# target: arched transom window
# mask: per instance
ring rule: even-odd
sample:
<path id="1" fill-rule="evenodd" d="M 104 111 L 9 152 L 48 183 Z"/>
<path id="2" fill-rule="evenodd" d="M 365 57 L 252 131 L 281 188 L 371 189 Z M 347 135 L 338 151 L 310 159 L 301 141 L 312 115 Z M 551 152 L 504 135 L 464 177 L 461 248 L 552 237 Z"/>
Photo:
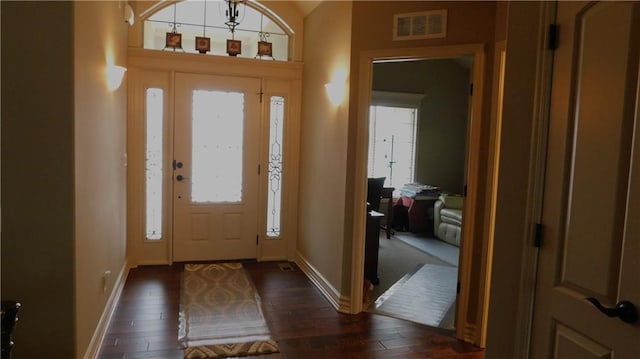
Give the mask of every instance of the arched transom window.
<path id="1" fill-rule="evenodd" d="M 164 8 L 147 18 L 144 24 L 144 48 L 168 51 L 182 51 L 190 53 L 205 53 L 209 55 L 219 55 L 228 56 L 230 50 L 240 50 L 238 57 L 273 59 L 287 62 L 288 56 L 288 43 L 289 37 L 286 31 L 267 14 L 268 10 L 258 3 L 248 0 L 187 0 L 182 2 L 178 2 Z M 235 26 L 233 34 L 227 24 L 230 20 L 228 15 L 229 3 L 237 5 L 237 16 L 234 20 L 240 24 Z M 197 44 L 202 51 L 208 47 L 209 51 L 203 52 L 196 49 Z M 234 42 L 230 43 L 226 40 L 239 40 L 240 43 Z"/>

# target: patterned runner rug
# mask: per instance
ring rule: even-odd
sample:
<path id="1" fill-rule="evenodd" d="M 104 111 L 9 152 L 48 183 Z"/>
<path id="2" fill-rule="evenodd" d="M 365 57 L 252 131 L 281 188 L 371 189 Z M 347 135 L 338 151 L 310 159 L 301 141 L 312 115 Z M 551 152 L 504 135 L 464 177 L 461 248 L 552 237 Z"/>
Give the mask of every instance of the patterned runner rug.
<path id="1" fill-rule="evenodd" d="M 218 358 L 275 353 L 279 351 L 276 342 L 270 338 L 269 331 L 263 316 L 260 299 L 251 281 L 241 263 L 221 263 L 217 264 L 185 264 L 181 293 L 179 336 L 179 341 L 185 349 L 184 358 Z"/>

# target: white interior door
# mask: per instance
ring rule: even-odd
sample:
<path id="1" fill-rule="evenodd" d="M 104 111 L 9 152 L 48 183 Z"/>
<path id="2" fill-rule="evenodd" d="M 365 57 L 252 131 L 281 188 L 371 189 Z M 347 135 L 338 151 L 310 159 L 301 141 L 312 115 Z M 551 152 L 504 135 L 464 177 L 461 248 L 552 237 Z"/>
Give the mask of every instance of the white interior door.
<path id="1" fill-rule="evenodd" d="M 640 129 L 638 103 L 638 52 L 640 45 L 640 7 L 638 2 L 560 2 L 558 6 L 559 47 L 555 52 L 548 153 L 543 216 L 544 242 L 540 251 L 531 348 L 532 358 L 608 358 L 625 359 L 640 358 L 640 326 L 630 310 L 615 309 L 622 301 L 640 308 L 640 149 Z M 586 298 L 599 302 L 613 317 L 608 317 Z"/>
<path id="2" fill-rule="evenodd" d="M 215 260 L 257 258 L 258 210 L 258 177 L 260 130 L 260 114 L 259 101 L 260 79 L 177 73 L 175 79 L 175 100 L 173 202 L 174 225 L 173 230 L 173 261 Z"/>

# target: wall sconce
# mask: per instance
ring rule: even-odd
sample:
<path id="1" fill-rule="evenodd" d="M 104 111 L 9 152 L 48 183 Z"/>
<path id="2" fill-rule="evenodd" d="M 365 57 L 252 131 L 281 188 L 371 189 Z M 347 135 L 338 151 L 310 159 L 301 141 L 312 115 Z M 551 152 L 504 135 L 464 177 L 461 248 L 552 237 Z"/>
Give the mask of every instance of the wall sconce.
<path id="1" fill-rule="evenodd" d="M 135 15 L 133 10 L 131 6 L 127 3 L 126 3 L 123 10 L 123 20 L 131 26 L 133 26 L 135 22 Z"/>
<path id="2" fill-rule="evenodd" d="M 345 96 L 347 84 L 346 83 L 346 71 L 340 70 L 335 73 L 331 82 L 325 84 L 326 91 L 330 101 L 333 105 L 337 106 L 341 104 Z"/>
<path id="3" fill-rule="evenodd" d="M 324 84 L 330 101 L 333 105 L 338 106 L 342 102 L 346 89 L 346 84 L 338 82 L 332 82 L 330 83 Z"/>
<path id="4" fill-rule="evenodd" d="M 107 87 L 110 91 L 114 91 L 118 89 L 121 85 L 123 80 L 124 75 L 127 69 L 124 67 L 111 64 L 108 64 L 106 68 Z"/>

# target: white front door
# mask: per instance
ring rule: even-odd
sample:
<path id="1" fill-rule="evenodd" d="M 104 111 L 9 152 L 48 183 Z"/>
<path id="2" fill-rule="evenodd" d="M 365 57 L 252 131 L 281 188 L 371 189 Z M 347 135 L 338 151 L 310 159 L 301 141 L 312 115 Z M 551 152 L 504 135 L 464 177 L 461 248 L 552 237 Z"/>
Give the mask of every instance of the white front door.
<path id="1" fill-rule="evenodd" d="M 540 250 L 531 347 L 531 358 L 589 359 L 594 358 L 640 359 L 640 324 L 634 316 L 632 306 L 640 308 L 640 124 L 638 81 L 640 36 L 640 2 L 564 2 L 560 1 L 557 10 L 559 41 L 554 60 L 547 165 L 543 213 L 544 242 Z M 623 304 L 630 310 L 615 309 Z"/>
<path id="2" fill-rule="evenodd" d="M 173 261 L 189 261 L 257 258 L 259 164 L 260 120 L 260 79 L 177 73 L 175 79 L 175 100 L 173 198 Z"/>

